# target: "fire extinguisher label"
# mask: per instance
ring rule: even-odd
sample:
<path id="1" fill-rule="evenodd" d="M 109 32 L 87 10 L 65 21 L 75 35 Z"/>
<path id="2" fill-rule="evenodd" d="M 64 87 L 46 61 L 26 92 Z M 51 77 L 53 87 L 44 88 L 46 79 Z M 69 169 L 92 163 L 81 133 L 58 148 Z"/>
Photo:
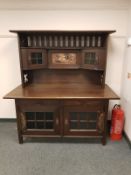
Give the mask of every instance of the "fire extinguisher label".
<path id="1" fill-rule="evenodd" d="M 122 126 L 123 128 L 122 123 L 120 120 L 116 120 L 115 126 L 114 129 L 114 133 L 116 134 L 120 134 L 122 130 Z"/>

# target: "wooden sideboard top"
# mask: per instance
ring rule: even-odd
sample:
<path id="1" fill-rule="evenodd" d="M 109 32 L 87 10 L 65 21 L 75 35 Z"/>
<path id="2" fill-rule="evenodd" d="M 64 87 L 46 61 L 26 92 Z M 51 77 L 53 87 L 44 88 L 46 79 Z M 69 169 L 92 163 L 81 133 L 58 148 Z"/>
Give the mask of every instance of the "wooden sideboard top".
<path id="1" fill-rule="evenodd" d="M 119 96 L 116 95 L 108 85 L 104 85 L 106 86 L 103 88 L 97 85 L 80 84 L 74 83 L 67 84 L 63 83 L 54 83 L 56 84 L 50 83 L 47 83 L 43 84 L 31 84 L 23 88 L 22 85 L 21 85 L 17 87 L 9 93 L 3 97 L 6 99 L 120 99 Z"/>
<path id="2" fill-rule="evenodd" d="M 110 34 L 116 32 L 116 30 L 10 30 L 10 32 L 15 33 L 20 33 L 18 34 L 25 33 L 97 33 Z"/>

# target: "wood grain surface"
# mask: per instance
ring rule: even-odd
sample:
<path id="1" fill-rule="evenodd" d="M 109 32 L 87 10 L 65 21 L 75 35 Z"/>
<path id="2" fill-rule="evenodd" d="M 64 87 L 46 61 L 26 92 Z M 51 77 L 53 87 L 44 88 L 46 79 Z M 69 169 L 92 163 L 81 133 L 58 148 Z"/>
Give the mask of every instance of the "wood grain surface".
<path id="1" fill-rule="evenodd" d="M 70 84 L 60 83 L 47 83 L 43 84 L 31 84 L 23 88 L 22 85 L 19 86 L 3 97 L 6 99 L 119 99 L 119 96 L 113 92 L 111 88 L 107 85 L 106 84 L 103 88 L 98 85 L 79 84 L 75 83 Z"/>

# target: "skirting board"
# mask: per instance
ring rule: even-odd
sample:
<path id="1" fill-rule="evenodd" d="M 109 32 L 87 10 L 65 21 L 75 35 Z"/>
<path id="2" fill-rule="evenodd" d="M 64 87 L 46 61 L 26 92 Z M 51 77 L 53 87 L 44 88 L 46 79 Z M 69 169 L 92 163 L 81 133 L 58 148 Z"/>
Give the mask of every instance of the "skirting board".
<path id="1" fill-rule="evenodd" d="M 125 132 L 124 130 L 123 135 L 124 137 L 129 146 L 130 150 L 131 148 L 131 141 Z M 111 124 L 111 120 L 108 120 L 107 127 L 107 132 L 110 133 Z"/>
<path id="2" fill-rule="evenodd" d="M 16 119 L 14 118 L 0 118 L 0 122 L 16 122 Z"/>
<path id="3" fill-rule="evenodd" d="M 128 144 L 130 149 L 131 149 L 131 141 L 125 132 L 123 134 Z"/>

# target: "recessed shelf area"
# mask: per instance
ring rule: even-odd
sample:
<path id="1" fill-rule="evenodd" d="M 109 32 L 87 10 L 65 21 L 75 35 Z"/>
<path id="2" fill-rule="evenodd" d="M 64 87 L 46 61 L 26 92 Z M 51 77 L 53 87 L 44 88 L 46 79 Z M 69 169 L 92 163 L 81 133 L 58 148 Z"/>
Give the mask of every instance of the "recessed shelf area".
<path id="1" fill-rule="evenodd" d="M 61 34 L 51 34 L 51 33 L 47 35 L 48 34 L 37 34 L 33 33 L 35 34 L 29 34 L 22 36 L 21 35 L 21 39 L 20 46 L 23 47 L 35 47 L 42 48 L 40 47 L 49 48 L 77 48 L 75 49 L 80 48 L 99 47 L 104 47 L 106 41 L 104 36 L 100 34 L 80 34 L 73 34 L 65 33 L 64 36 L 61 32 Z"/>

